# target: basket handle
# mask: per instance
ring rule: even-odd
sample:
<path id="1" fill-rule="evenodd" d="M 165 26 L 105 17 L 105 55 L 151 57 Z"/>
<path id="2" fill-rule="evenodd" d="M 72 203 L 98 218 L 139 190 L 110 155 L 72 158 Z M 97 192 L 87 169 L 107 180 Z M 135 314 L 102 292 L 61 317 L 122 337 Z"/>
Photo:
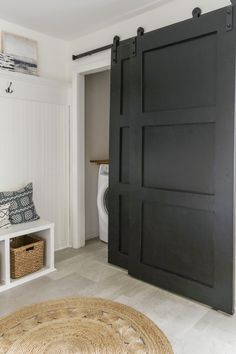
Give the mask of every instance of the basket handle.
<path id="1" fill-rule="evenodd" d="M 34 250 L 34 246 L 31 246 L 31 247 L 24 249 L 27 251 Z"/>

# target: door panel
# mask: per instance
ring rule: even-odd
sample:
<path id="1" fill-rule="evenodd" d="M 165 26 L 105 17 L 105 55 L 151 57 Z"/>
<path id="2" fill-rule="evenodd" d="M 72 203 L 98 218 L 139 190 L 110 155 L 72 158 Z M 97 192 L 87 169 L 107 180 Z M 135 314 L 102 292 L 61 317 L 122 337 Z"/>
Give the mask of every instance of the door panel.
<path id="1" fill-rule="evenodd" d="M 235 42 L 235 29 L 226 31 L 226 16 L 227 8 L 223 8 L 214 12 L 148 33 L 136 38 L 136 55 L 134 55 L 134 40 L 121 42 L 119 52 L 130 56 L 128 61 L 126 56 L 119 59 L 117 64 L 112 66 L 113 78 L 122 77 L 119 83 L 113 83 L 118 91 L 112 90 L 112 102 L 111 119 L 113 126 L 113 137 L 111 141 L 111 150 L 113 154 L 111 183 L 117 177 L 119 181 L 112 185 L 114 198 L 112 219 L 116 214 L 116 229 L 110 221 L 111 249 L 116 244 L 119 251 L 114 258 L 126 254 L 126 265 L 130 275 L 182 295 L 192 298 L 229 313 L 234 312 L 234 243 L 233 226 L 234 160 Z M 111 256 L 110 262 L 121 265 L 122 262 L 114 262 Z M 234 10 L 233 21 L 236 22 Z M 116 162 L 120 167 L 114 168 Z M 116 92 L 123 92 L 120 96 Z"/>
<path id="2" fill-rule="evenodd" d="M 129 243 L 129 197 L 126 195 L 122 196 L 120 196 L 119 201 L 120 218 L 119 221 L 119 252 L 124 255 L 128 255 Z"/>
<path id="3" fill-rule="evenodd" d="M 129 113 L 130 104 L 129 95 L 129 89 L 130 69 L 130 58 L 125 57 L 124 59 L 121 59 L 121 83 L 120 102 L 120 111 L 121 115 L 128 115 Z"/>
<path id="4" fill-rule="evenodd" d="M 206 285 L 212 287 L 214 283 L 214 274 L 213 261 L 214 255 L 213 232 L 213 225 L 214 217 L 213 213 L 208 211 L 176 206 L 147 201 L 143 203 L 142 222 L 142 236 L 141 259 L 142 264 L 175 274 L 184 278 L 190 279 Z"/>
<path id="5" fill-rule="evenodd" d="M 192 192 L 206 194 L 214 194 L 214 139 L 215 127 L 213 123 L 207 124 L 186 124 L 162 126 L 150 126 L 143 128 L 143 186 L 149 188 L 154 188 L 179 191 Z"/>
<path id="6" fill-rule="evenodd" d="M 127 127 L 122 127 L 120 131 L 120 182 L 123 183 L 128 184 L 129 182 L 129 129 L 131 128 Z"/>
<path id="7" fill-rule="evenodd" d="M 215 88 L 216 78 L 215 74 L 216 70 L 217 36 L 215 32 L 210 34 L 176 43 L 170 44 L 164 47 L 160 47 L 147 51 L 143 51 L 143 90 L 144 112 L 149 112 L 165 110 L 179 109 L 214 105 L 216 98 Z M 202 90 L 196 91 L 196 88 L 201 84 Z"/>

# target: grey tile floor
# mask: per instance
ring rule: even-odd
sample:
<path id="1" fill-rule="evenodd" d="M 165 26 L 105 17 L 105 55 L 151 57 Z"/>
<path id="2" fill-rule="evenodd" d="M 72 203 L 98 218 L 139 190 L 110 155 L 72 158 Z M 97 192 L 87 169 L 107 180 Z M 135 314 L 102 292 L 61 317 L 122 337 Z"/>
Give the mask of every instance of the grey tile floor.
<path id="1" fill-rule="evenodd" d="M 217 312 L 197 303 L 173 294 L 130 277 L 124 269 L 107 264 L 107 246 L 103 243 L 96 239 L 88 242 L 85 248 L 77 250 L 67 249 L 56 252 L 56 272 L 0 294 L 0 317 L 28 305 L 50 299 L 79 296 L 94 296 L 111 299 L 129 305 L 146 314 L 165 332 L 172 344 L 175 354 L 236 354 L 236 315 L 231 317 Z"/>

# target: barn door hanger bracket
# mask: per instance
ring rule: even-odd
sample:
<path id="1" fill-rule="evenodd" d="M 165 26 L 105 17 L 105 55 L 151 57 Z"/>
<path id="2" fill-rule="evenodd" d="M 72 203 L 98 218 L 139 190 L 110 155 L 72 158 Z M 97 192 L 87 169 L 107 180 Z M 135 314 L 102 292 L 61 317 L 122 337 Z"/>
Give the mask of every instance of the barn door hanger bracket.
<path id="1" fill-rule="evenodd" d="M 231 31 L 233 28 L 233 17 L 234 5 L 236 5 L 236 0 L 231 0 L 232 5 L 228 6 L 226 10 L 226 31 Z"/>
<path id="2" fill-rule="evenodd" d="M 144 28 L 143 27 L 139 27 L 137 30 L 137 36 L 139 37 L 144 35 Z"/>
<path id="3" fill-rule="evenodd" d="M 232 4 L 226 8 L 226 31 L 231 31 L 233 28 L 233 9 L 235 4 L 236 6 L 236 0 L 230 0 Z M 200 18 L 200 17 L 202 13 L 201 9 L 198 7 L 197 7 L 192 11 L 192 15 L 194 19 Z"/>
<path id="4" fill-rule="evenodd" d="M 115 36 L 113 39 L 112 52 L 112 64 L 116 64 L 117 62 L 117 49 L 119 45 L 120 39 L 120 37 L 119 36 Z"/>
<path id="5" fill-rule="evenodd" d="M 131 56 L 134 57 L 136 56 L 136 46 L 137 42 L 136 38 L 137 37 L 133 38 L 131 46 Z"/>
<path id="6" fill-rule="evenodd" d="M 197 18 L 196 19 L 200 17 L 202 13 L 202 10 L 198 7 L 197 7 L 193 9 L 192 14 L 193 18 Z"/>
<path id="7" fill-rule="evenodd" d="M 144 29 L 143 27 L 139 27 L 137 30 L 137 37 L 135 37 L 134 39 L 133 37 L 132 44 L 131 53 L 133 57 L 136 56 L 137 40 L 137 38 L 138 37 L 142 37 L 144 34 Z"/>

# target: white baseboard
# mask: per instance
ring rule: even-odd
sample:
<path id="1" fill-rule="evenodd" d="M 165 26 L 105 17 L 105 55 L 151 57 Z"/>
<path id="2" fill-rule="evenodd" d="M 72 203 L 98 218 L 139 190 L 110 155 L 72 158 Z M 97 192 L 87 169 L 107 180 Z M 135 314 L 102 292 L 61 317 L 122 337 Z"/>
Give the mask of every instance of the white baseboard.
<path id="1" fill-rule="evenodd" d="M 68 248 L 72 248 L 73 247 L 72 244 L 67 244 L 69 245 L 63 245 L 65 246 L 59 247 L 54 249 L 55 252 L 58 251 Z"/>
<path id="2" fill-rule="evenodd" d="M 85 237 L 86 241 L 90 239 L 96 238 L 100 236 L 96 233 L 92 233 L 94 234 L 85 235 L 87 236 Z"/>

